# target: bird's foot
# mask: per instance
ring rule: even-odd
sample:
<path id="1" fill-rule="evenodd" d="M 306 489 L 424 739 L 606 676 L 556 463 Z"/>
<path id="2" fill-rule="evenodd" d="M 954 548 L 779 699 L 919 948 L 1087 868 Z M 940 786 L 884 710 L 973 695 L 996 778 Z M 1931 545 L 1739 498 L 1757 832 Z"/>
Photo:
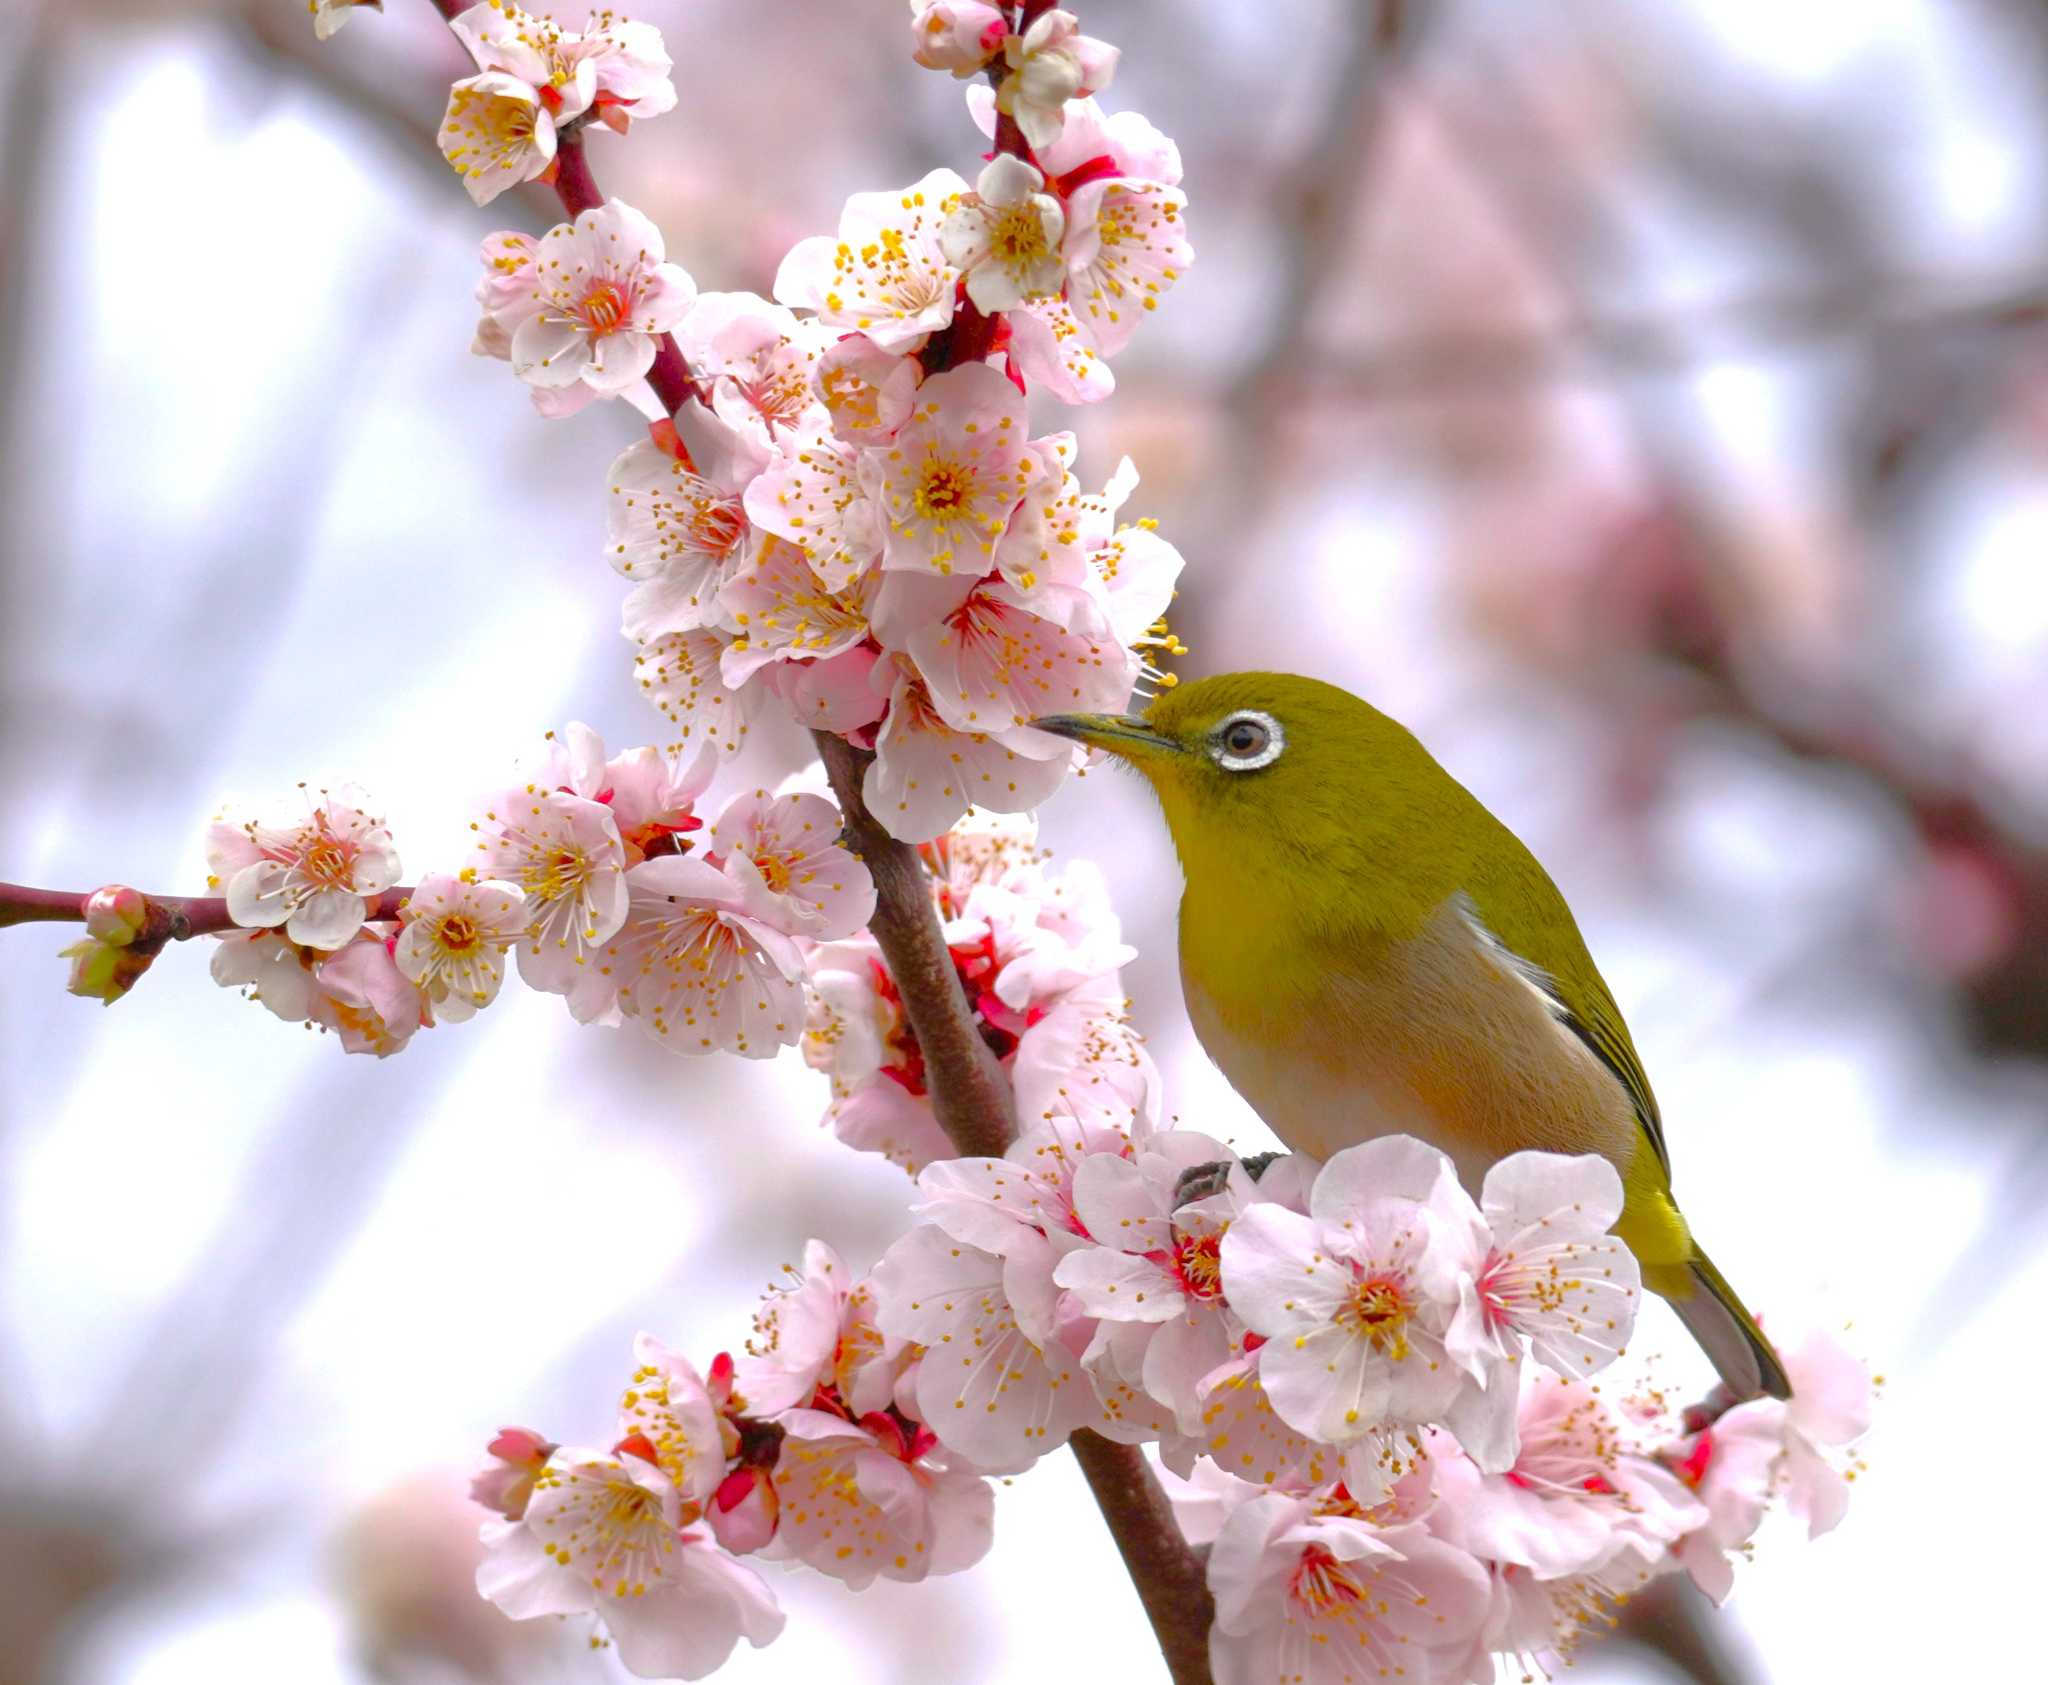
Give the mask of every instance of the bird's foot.
<path id="1" fill-rule="evenodd" d="M 1240 1162 L 1255 1183 L 1271 1165 L 1287 1155 L 1277 1152 L 1265 1152 L 1239 1160 L 1220 1160 L 1193 1166 L 1182 1172 L 1176 1187 L 1175 1209 L 1222 1193 L 1227 1186 L 1231 1169 Z"/>

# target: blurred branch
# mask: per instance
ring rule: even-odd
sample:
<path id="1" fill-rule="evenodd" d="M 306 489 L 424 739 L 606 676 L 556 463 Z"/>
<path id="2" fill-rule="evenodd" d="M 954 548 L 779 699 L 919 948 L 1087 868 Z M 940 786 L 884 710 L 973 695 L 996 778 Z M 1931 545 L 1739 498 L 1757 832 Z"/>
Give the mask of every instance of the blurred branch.
<path id="1" fill-rule="evenodd" d="M 154 941 L 156 945 L 245 928 L 231 918 L 224 898 L 145 896 L 149 921 L 136 943 Z M 0 928 L 31 923 L 83 923 L 86 917 L 83 904 L 90 894 L 42 889 L 0 882 Z M 397 920 L 412 888 L 401 885 L 367 900 L 366 920 Z"/>

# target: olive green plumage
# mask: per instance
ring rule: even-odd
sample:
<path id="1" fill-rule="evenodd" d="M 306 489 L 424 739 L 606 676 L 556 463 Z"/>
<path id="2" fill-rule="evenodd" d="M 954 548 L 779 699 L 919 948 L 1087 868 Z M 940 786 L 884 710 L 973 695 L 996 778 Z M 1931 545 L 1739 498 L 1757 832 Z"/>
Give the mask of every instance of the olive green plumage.
<path id="1" fill-rule="evenodd" d="M 1788 1392 L 1777 1356 L 1692 1237 L 1672 1197 L 1661 1119 L 1623 1018 L 1556 887 L 1527 849 L 1399 724 L 1337 687 L 1291 675 L 1241 672 L 1164 692 L 1143 717 L 1062 716 L 1041 725 L 1116 754 L 1145 776 L 1158 795 L 1187 881 L 1181 912 L 1181 968 L 1194 1027 L 1225 1073 L 1288 1145 L 1321 1157 L 1371 1135 L 1406 1130 L 1439 1145 L 1473 1186 L 1495 1159 L 1525 1148 L 1604 1154 L 1622 1175 L 1627 1205 L 1617 1231 L 1640 1259 L 1646 1284 L 1669 1299 L 1739 1395 Z"/>

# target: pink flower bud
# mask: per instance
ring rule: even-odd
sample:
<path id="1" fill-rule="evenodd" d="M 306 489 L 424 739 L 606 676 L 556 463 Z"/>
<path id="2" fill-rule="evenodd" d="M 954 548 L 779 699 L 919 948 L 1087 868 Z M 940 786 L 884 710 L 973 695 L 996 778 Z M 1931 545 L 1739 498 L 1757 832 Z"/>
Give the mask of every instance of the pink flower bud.
<path id="1" fill-rule="evenodd" d="M 148 902 L 140 892 L 124 885 L 108 885 L 91 893 L 83 903 L 86 929 L 91 936 L 104 943 L 119 947 L 128 945 L 145 928 L 148 917 Z"/>
<path id="2" fill-rule="evenodd" d="M 514 1427 L 501 1429 L 486 1448 L 492 1461 L 473 1477 L 470 1492 L 472 1500 L 514 1521 L 522 1519 L 534 1488 L 534 1481 L 558 1446 L 530 1430 Z"/>
<path id="3" fill-rule="evenodd" d="M 962 79 L 975 76 L 1004 40 L 1008 29 L 1000 12 L 995 7 L 972 0 L 961 3 L 918 3 L 913 0 L 913 59 L 924 67 L 948 71 Z"/>
<path id="4" fill-rule="evenodd" d="M 745 1555 L 763 1549 L 775 1536 L 779 1517 L 779 1502 L 769 1472 L 756 1466 L 735 1470 L 720 1483 L 706 1514 L 718 1543 L 734 1555 Z"/>

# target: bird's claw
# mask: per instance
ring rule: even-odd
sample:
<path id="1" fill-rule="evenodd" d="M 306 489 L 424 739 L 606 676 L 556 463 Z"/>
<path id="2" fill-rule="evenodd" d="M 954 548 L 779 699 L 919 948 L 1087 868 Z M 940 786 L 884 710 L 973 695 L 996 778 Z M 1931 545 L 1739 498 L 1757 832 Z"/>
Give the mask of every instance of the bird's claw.
<path id="1" fill-rule="evenodd" d="M 1277 1152 L 1265 1152 L 1240 1160 L 1219 1160 L 1189 1167 L 1180 1174 L 1175 1190 L 1175 1209 L 1212 1197 L 1226 1190 L 1231 1170 L 1240 1163 L 1255 1183 L 1271 1165 L 1287 1155 Z"/>

